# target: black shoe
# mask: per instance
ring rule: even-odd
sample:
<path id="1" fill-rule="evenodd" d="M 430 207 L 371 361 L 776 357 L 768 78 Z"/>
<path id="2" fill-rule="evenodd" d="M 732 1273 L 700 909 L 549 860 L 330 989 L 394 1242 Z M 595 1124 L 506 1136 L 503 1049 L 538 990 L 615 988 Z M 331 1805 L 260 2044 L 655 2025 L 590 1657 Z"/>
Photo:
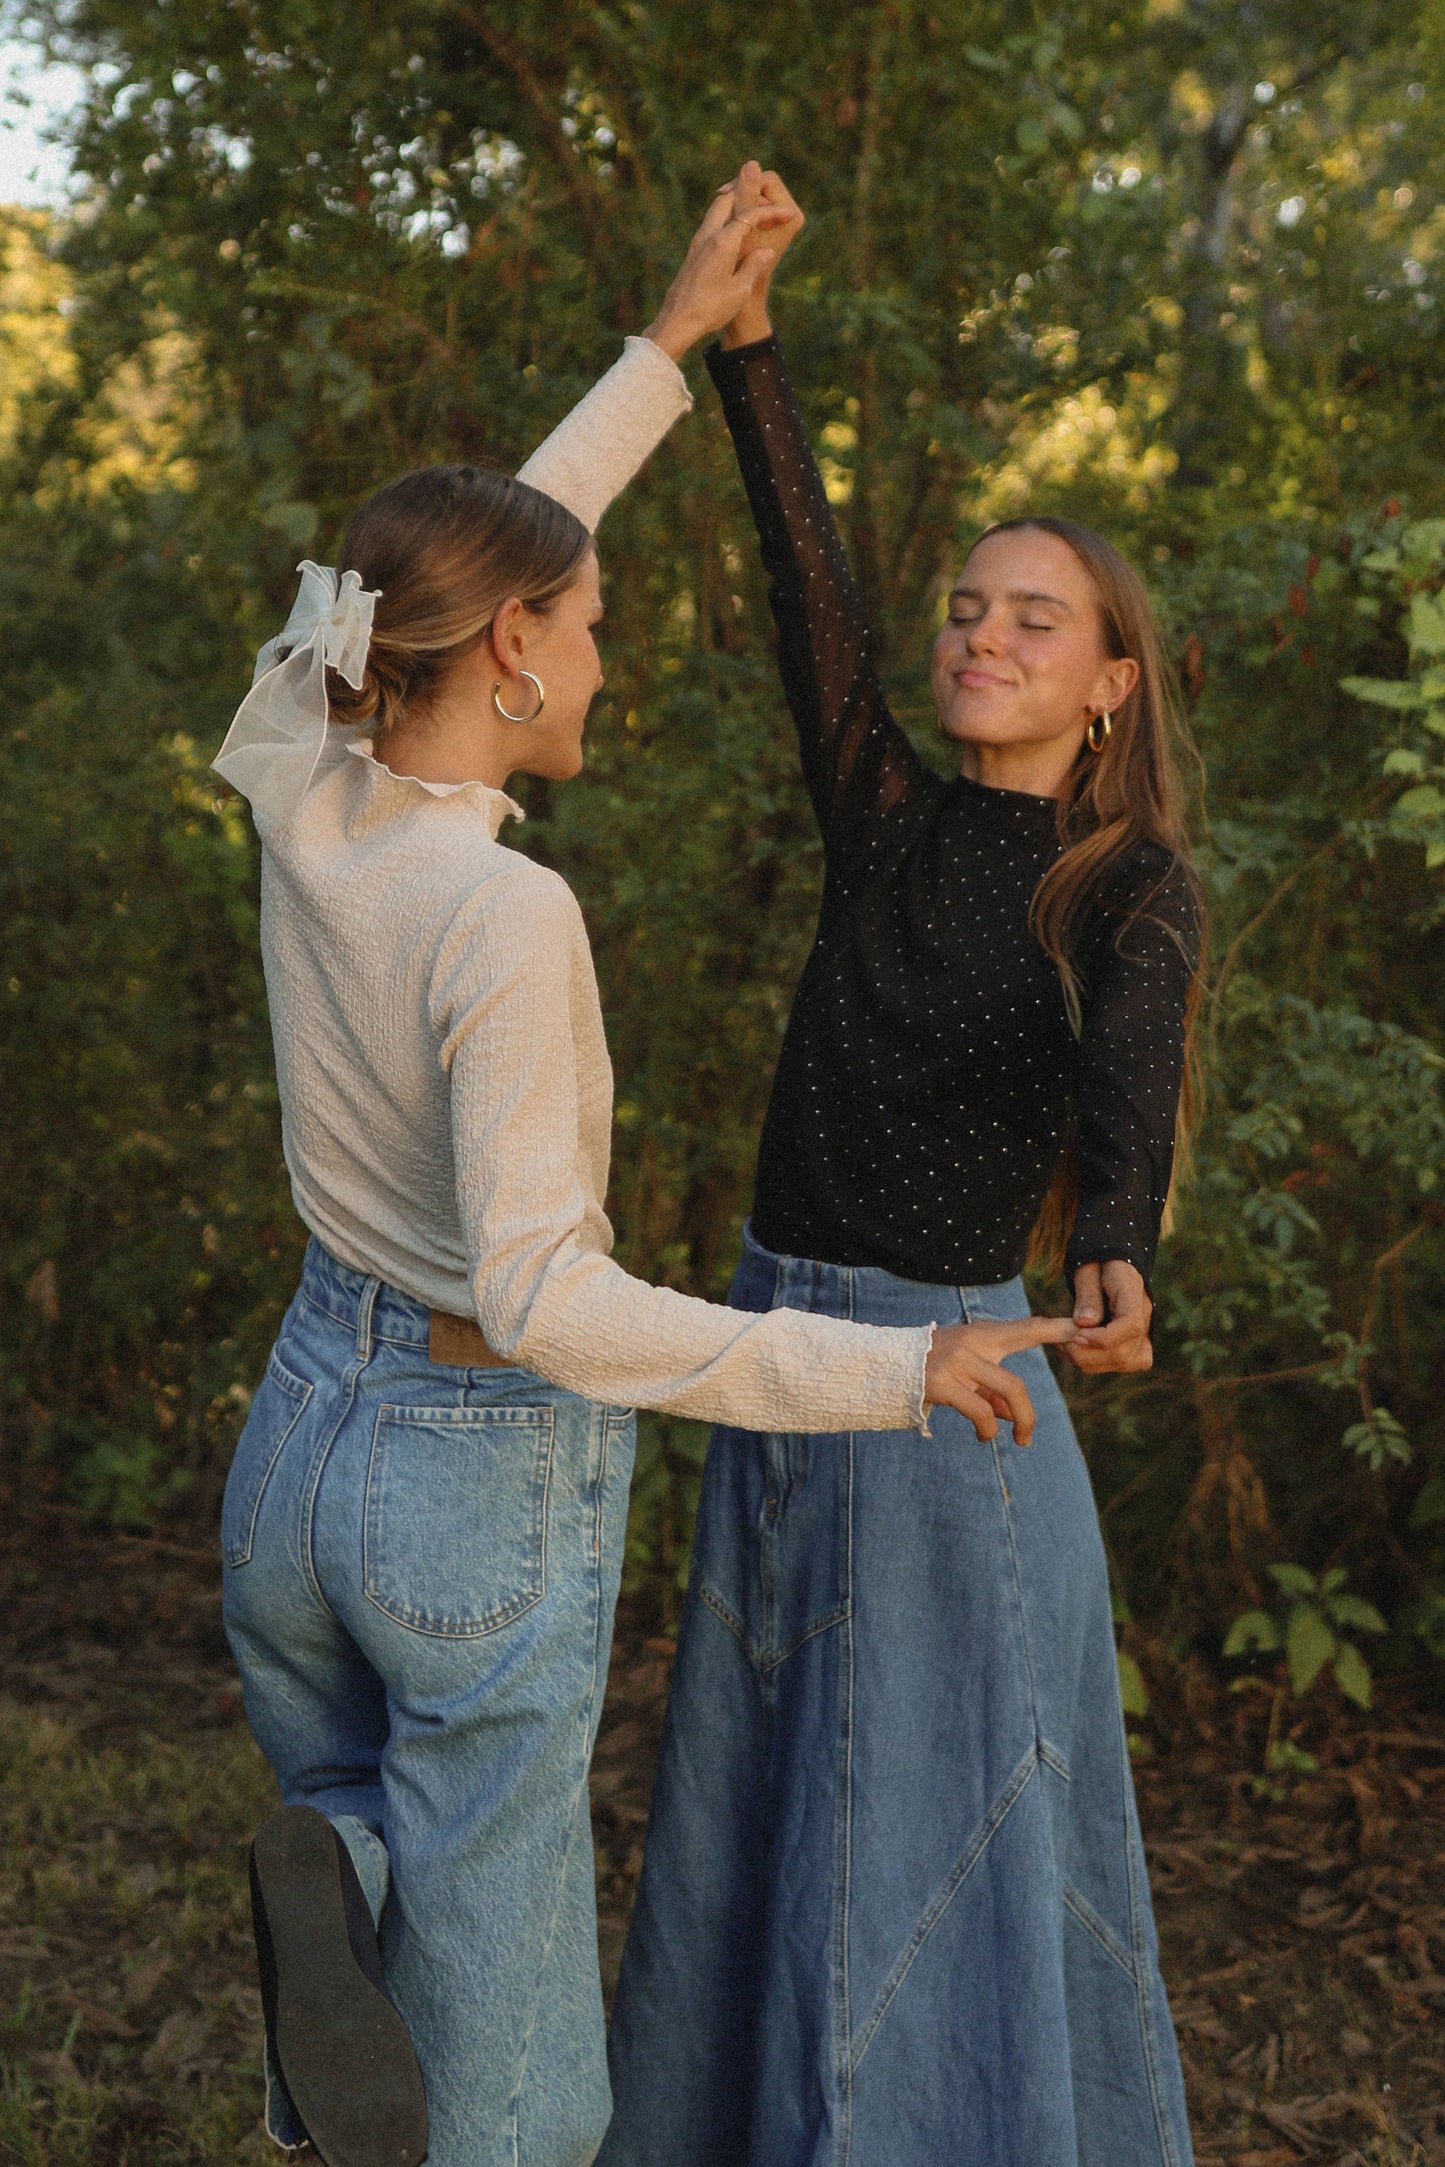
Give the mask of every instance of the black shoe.
<path id="1" fill-rule="evenodd" d="M 249 1854 L 252 1907 L 267 2038 L 275 2065 L 311 2143 L 326 2167 L 419 2167 L 427 2155 L 428 2125 L 423 2079 L 407 2029 L 386 1991 L 370 1910 L 348 1850 L 326 1816 L 306 1806 L 288 1806 L 277 1810 L 259 1829 Z"/>

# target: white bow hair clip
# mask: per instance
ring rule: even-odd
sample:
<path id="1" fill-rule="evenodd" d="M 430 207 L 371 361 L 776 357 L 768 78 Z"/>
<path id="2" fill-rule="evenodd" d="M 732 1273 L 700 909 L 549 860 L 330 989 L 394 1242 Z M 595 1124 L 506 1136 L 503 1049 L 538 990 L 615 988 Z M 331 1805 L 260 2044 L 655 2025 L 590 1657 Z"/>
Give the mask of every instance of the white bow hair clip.
<path id="1" fill-rule="evenodd" d="M 251 689 L 240 704 L 212 768 L 249 801 L 255 820 L 279 823 L 295 811 L 312 782 L 326 745 L 329 715 L 324 671 L 334 667 L 354 690 L 363 684 L 378 590 L 365 590 L 354 568 L 341 574 L 306 559 L 298 567 L 302 582 L 283 631 L 259 650 Z"/>

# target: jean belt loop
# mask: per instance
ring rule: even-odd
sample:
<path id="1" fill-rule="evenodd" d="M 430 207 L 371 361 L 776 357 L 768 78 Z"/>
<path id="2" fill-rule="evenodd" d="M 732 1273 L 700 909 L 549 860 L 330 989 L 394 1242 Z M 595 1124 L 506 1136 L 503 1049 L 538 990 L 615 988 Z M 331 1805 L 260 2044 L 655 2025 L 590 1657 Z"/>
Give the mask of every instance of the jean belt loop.
<path id="1" fill-rule="evenodd" d="M 358 1303 L 356 1354 L 357 1360 L 364 1363 L 370 1360 L 372 1352 L 372 1317 L 381 1282 L 376 1276 L 366 1278 Z"/>

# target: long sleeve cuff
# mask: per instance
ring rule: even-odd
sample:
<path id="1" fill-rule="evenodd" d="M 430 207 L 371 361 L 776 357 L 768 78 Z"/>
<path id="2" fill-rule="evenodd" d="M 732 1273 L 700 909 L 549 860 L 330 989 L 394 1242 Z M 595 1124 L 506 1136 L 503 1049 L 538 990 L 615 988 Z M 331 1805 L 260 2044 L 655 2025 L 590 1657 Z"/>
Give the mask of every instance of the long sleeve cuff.
<path id="1" fill-rule="evenodd" d="M 594 534 L 607 507 L 626 487 L 681 415 L 691 410 L 693 401 L 679 367 L 647 337 L 629 336 L 621 356 L 526 461 L 516 478 L 561 502 Z"/>

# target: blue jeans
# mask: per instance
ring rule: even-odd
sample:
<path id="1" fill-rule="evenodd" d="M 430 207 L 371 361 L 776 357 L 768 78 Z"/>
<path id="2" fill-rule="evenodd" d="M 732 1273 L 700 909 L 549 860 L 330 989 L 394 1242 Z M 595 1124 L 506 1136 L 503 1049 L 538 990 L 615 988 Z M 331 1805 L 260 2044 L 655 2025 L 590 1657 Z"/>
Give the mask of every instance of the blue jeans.
<path id="1" fill-rule="evenodd" d="M 955 1413 L 934 1411 L 931 1441 L 912 1433 L 812 1436 L 717 1432 L 709 1458 L 640 1891 L 626 1947 L 611 2040 L 615 2114 L 598 2167 L 1188 2167 L 1192 2157 L 1178 2058 L 1159 1967 L 1119 1699 L 1106 1567 L 1090 1485 L 1062 1398 L 1041 1350 L 1014 1358 L 1038 1413 L 1033 1447 L 1019 1450 L 1006 1426 L 989 1446 Z M 731 1298 L 740 1309 L 788 1306 L 892 1326 L 1027 1314 L 1021 1283 L 956 1289 L 773 1255 L 748 1241 Z"/>
<path id="2" fill-rule="evenodd" d="M 253 1731 L 288 1801 L 328 1814 L 346 1840 L 377 1918 L 388 1987 L 410 2030 L 427 2084 L 433 2167 L 579 2167 L 593 2158 L 609 2116 L 587 1776 L 605 1682 L 635 1442 L 633 1414 L 574 1397 L 519 1369 L 465 1369 L 429 1361 L 427 1309 L 388 1285 L 342 1266 L 315 1242 L 238 1446 L 222 1506 L 226 1622 Z M 301 2140 L 275 2083 L 268 2084 L 268 2130 L 283 2145 Z"/>

